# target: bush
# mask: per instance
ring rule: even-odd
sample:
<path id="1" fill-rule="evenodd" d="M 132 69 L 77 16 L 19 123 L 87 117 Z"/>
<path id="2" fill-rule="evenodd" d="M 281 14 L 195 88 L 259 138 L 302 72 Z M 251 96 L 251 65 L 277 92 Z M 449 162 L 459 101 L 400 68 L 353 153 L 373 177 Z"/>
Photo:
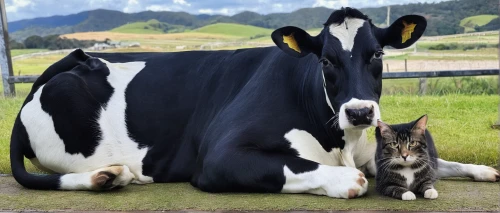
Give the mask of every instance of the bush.
<path id="1" fill-rule="evenodd" d="M 14 40 L 10 40 L 9 43 L 9 48 L 12 49 L 25 49 L 25 45 L 22 43 L 18 42 Z"/>

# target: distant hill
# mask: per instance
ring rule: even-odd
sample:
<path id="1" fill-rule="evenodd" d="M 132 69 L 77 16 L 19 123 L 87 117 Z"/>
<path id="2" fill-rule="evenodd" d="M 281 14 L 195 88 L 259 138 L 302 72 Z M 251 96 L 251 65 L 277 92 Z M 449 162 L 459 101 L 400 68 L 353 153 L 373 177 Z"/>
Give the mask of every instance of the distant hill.
<path id="1" fill-rule="evenodd" d="M 218 24 L 213 24 L 202 27 L 194 30 L 194 31 L 198 32 L 216 34 L 221 34 L 242 37 L 247 37 L 252 38 L 268 36 L 272 33 L 272 30 L 264 28 L 249 25 L 245 25 L 230 23 L 216 23 Z"/>
<path id="2" fill-rule="evenodd" d="M 156 34 L 169 33 L 182 32 L 186 31 L 186 27 L 185 27 L 181 25 L 174 25 L 162 22 L 159 21 L 155 19 L 152 19 L 146 22 L 137 22 L 126 24 L 116 28 L 114 28 L 109 31 L 114 32 L 126 33 L 143 34 Z"/>
<path id="3" fill-rule="evenodd" d="M 332 9 L 319 7 L 300 9 L 290 13 L 278 13 L 263 15 L 252 12 L 243 12 L 232 16 L 214 15 L 194 15 L 183 12 L 175 12 L 165 11 L 159 12 L 147 11 L 136 13 L 125 13 L 117 11 L 99 9 L 66 16 L 56 16 L 9 22 L 9 29 L 10 37 L 19 40 L 32 35 L 45 35 L 57 33 L 87 32 L 98 31 L 108 31 L 127 24 L 138 22 L 146 22 L 153 19 L 169 25 L 179 25 L 187 29 L 193 29 L 217 23 L 235 23 L 273 29 L 289 25 L 300 27 L 304 29 L 321 28 L 323 24 L 331 13 Z M 403 5 L 392 5 L 390 17 L 391 22 L 404 15 L 411 14 L 417 14 L 425 16 L 429 22 L 425 35 L 431 36 L 436 35 L 445 35 L 463 33 L 464 28 L 460 26 L 460 21 L 467 17 L 479 15 L 497 14 L 498 0 L 452 0 L 436 3 L 419 3 Z M 376 25 L 384 26 L 387 12 L 386 7 L 360 8 L 362 12 L 369 16 Z M 494 23 L 500 22 L 493 19 L 493 25 L 488 24 L 474 28 L 479 31 L 495 27 Z"/>
<path id="4" fill-rule="evenodd" d="M 487 24 L 496 18 L 498 18 L 498 15 L 476 15 L 478 16 L 473 16 L 467 17 L 461 20 L 460 22 L 460 26 L 464 27 L 466 33 L 468 32 L 472 32 L 476 31 L 476 26 L 480 27 L 483 26 Z"/>

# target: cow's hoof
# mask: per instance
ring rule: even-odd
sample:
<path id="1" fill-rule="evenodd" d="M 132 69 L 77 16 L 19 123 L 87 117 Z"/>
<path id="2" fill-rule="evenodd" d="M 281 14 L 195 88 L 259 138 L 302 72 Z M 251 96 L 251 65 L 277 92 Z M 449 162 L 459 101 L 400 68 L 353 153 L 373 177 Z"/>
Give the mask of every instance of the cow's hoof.
<path id="1" fill-rule="evenodd" d="M 425 191 L 424 194 L 424 198 L 430 199 L 434 199 L 438 198 L 438 194 L 437 190 L 433 189 L 429 189 Z"/>
<path id="2" fill-rule="evenodd" d="M 338 194 L 340 195 L 331 197 L 336 197 L 350 199 L 358 197 L 363 195 L 366 193 L 368 186 L 368 182 L 366 179 L 364 174 L 360 171 L 354 168 L 346 167 L 341 167 L 343 171 L 342 171 L 337 174 L 343 175 L 336 181 L 337 185 L 332 186 L 341 190 L 346 190 Z M 336 191 L 334 188 L 332 191 Z"/>
<path id="3" fill-rule="evenodd" d="M 92 190 L 106 190 L 117 189 L 129 184 L 134 178 L 134 175 L 132 174 L 127 166 L 112 166 L 97 171 L 91 178 L 92 186 Z"/>
<path id="4" fill-rule="evenodd" d="M 495 182 L 500 181 L 500 172 L 494 168 L 482 165 L 472 165 L 474 166 L 471 170 L 472 176 L 474 180 L 474 181 L 487 182 Z"/>
<path id="5" fill-rule="evenodd" d="M 408 191 L 402 194 L 402 200 L 416 200 L 416 197 L 414 193 L 410 191 Z"/>

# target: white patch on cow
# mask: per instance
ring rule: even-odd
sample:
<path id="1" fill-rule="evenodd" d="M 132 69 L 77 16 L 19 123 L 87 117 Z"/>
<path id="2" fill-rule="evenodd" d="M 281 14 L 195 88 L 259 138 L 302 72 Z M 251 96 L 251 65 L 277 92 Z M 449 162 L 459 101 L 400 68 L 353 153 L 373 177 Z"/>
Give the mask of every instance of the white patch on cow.
<path id="1" fill-rule="evenodd" d="M 349 101 L 341 105 L 339 113 L 339 127 L 342 129 L 356 128 L 360 128 L 361 127 L 356 127 L 354 126 L 349 122 L 345 112 L 346 109 L 358 109 L 368 107 L 366 108 L 374 107 L 374 115 L 372 121 L 370 125 L 372 126 L 376 126 L 377 124 L 377 120 L 381 119 L 381 115 L 379 106 L 375 101 L 365 100 L 361 100 L 354 98 L 353 98 Z M 369 127 L 370 126 L 362 126 L 361 129 L 365 129 Z"/>
<path id="2" fill-rule="evenodd" d="M 72 184 L 76 184 L 82 180 L 78 179 L 88 177 L 87 173 L 113 165 L 127 165 L 135 176 L 136 182 L 141 183 L 153 182 L 152 177 L 142 176 L 142 160 L 147 152 L 147 148 L 138 148 L 138 143 L 134 142 L 129 136 L 125 121 L 125 110 L 126 106 L 125 97 L 125 89 L 130 82 L 145 66 L 145 62 L 111 63 L 104 61 L 110 70 L 110 74 L 107 79 L 114 91 L 107 105 L 106 109 L 101 109 L 99 119 L 97 119 L 97 123 L 101 129 L 102 137 L 95 149 L 94 154 L 86 158 L 81 154 L 70 154 L 65 152 L 65 146 L 62 140 L 56 132 L 52 118 L 49 114 L 42 110 L 40 100 L 44 86 L 42 86 L 35 92 L 32 100 L 24 106 L 21 112 L 21 120 L 27 131 L 31 146 L 38 160 L 43 167 L 62 174 L 73 173 L 86 173 L 79 176 L 75 174 L 62 178 L 66 182 L 61 185 L 73 189 L 78 186 L 71 187 Z M 72 181 L 71 177 L 77 178 Z M 82 182 L 83 186 L 87 184 Z"/>
<path id="3" fill-rule="evenodd" d="M 365 22 L 365 20 L 356 18 L 346 18 L 345 21 L 339 24 L 337 23 L 332 24 L 329 26 L 329 30 L 330 34 L 338 39 L 339 39 L 343 49 L 347 51 L 352 51 L 354 43 L 355 38 L 359 28 L 361 28 Z"/>
<path id="4" fill-rule="evenodd" d="M 330 100 L 328 96 L 328 94 L 326 88 L 326 81 L 324 76 L 324 72 L 322 70 L 323 84 L 324 82 L 323 86 L 325 94 L 325 99 L 326 97 L 327 104 L 331 109 L 334 114 L 335 114 L 335 112 L 333 108 Z"/>
<path id="5" fill-rule="evenodd" d="M 367 192 L 368 182 L 365 178 L 360 176 L 361 171 L 354 168 L 346 167 L 338 167 L 323 165 L 319 165 L 317 169 L 312 171 L 297 174 L 293 172 L 285 165 L 283 169 L 286 181 L 282 189 L 282 193 L 308 193 L 320 195 L 325 195 L 336 198 L 349 198 L 349 190 L 354 190 L 357 197 Z M 363 185 L 359 184 L 361 178 L 362 180 Z"/>
<path id="6" fill-rule="evenodd" d="M 302 130 L 293 129 L 284 135 L 285 139 L 290 142 L 290 146 L 294 149 L 299 153 L 299 157 L 316 162 L 320 164 L 334 166 L 340 166 L 341 162 L 340 149 L 334 149 L 330 152 L 326 152 L 317 139 L 312 136 L 311 134 L 306 131 Z"/>
<path id="7" fill-rule="evenodd" d="M 491 167 L 483 165 L 465 164 L 455 162 L 451 162 L 440 159 L 438 159 L 438 169 L 437 173 L 439 178 L 456 177 L 468 177 L 472 178 L 476 181 L 489 182 L 494 182 L 500 178 L 500 173 L 495 169 Z"/>
<path id="8" fill-rule="evenodd" d="M 344 141 L 345 141 L 344 149 L 335 148 L 328 152 L 324 149 L 316 138 L 305 130 L 292 129 L 284 135 L 285 139 L 290 142 L 290 147 L 296 150 L 301 158 L 313 161 L 323 165 L 338 166 L 347 166 L 355 168 L 358 168 L 362 166 L 372 166 L 368 164 L 373 158 L 375 152 L 376 144 L 374 143 L 368 143 L 365 130 L 355 130 L 345 131 Z M 373 170 L 371 167 L 369 169 Z"/>

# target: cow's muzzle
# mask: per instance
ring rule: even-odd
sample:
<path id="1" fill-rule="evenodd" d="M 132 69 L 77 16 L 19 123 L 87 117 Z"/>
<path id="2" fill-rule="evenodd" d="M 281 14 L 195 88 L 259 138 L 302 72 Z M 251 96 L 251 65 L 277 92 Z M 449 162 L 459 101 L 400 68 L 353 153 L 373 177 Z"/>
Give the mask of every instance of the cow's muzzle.
<path id="1" fill-rule="evenodd" d="M 376 102 L 367 100 L 361 100 L 354 98 L 346 103 L 342 104 L 340 109 L 339 120 L 339 126 L 341 129 L 358 128 L 367 128 L 370 126 L 376 126 L 376 122 L 380 117 L 380 112 L 378 104 Z"/>

